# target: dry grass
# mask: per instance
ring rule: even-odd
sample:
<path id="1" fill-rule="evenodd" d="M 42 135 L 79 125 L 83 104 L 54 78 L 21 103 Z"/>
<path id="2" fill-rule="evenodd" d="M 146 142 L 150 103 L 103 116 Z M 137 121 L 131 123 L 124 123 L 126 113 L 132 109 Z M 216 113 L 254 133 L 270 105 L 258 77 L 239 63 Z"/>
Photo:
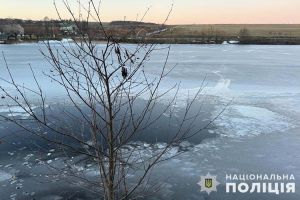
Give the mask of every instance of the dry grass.
<path id="1" fill-rule="evenodd" d="M 160 34 L 160 37 L 176 38 L 187 37 L 200 37 L 204 35 L 215 35 L 229 37 L 235 37 L 239 35 L 240 30 L 246 28 L 249 32 L 250 36 L 259 37 L 300 37 L 300 25 L 290 25 L 286 24 L 282 25 L 278 24 L 279 25 L 261 25 L 253 24 L 255 25 L 235 24 L 230 24 L 226 25 L 183 25 L 173 26 L 166 32 Z"/>

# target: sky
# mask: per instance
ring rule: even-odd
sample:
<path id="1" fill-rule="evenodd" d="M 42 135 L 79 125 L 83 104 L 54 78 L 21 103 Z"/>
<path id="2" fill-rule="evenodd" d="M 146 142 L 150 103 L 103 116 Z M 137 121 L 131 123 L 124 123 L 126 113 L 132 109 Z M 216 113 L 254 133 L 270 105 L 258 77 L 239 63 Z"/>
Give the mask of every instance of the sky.
<path id="1" fill-rule="evenodd" d="M 100 14 L 102 21 L 125 20 L 140 20 L 149 7 L 149 9 L 143 21 L 148 22 L 160 23 L 164 22 L 171 9 L 171 14 L 167 21 L 167 24 L 300 24 L 300 0 L 102 0 L 100 7 Z M 52 0 L 0 0 L 0 18 L 17 18 L 38 20 L 42 19 L 46 16 L 53 19 L 57 19 L 57 14 Z M 83 14 L 87 6 L 87 0 L 68 0 L 73 11 L 76 13 L 80 10 L 77 2 L 80 1 L 85 8 L 80 8 Z M 70 16 L 63 5 L 61 0 L 56 0 L 58 10 L 62 17 L 68 19 Z M 97 3 L 99 0 L 95 0 Z"/>

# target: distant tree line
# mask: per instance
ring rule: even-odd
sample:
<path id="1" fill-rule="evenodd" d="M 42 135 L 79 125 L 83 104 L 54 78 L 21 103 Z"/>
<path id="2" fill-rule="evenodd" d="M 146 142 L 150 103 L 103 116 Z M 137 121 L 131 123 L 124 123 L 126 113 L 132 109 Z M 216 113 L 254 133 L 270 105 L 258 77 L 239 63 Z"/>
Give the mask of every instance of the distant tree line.
<path id="1" fill-rule="evenodd" d="M 66 37 L 81 37 L 84 35 L 100 40 L 105 38 L 104 34 L 100 32 L 97 23 L 84 21 L 76 22 L 69 20 L 52 20 L 46 17 L 42 20 L 38 21 L 29 20 L 11 19 L 0 19 L 0 40 L 15 40 L 19 39 L 28 40 L 53 39 L 60 39 Z M 112 37 L 119 40 L 125 40 L 129 38 L 135 38 L 139 34 L 145 36 L 149 33 L 159 29 L 158 28 L 159 25 L 152 23 L 147 23 L 131 21 L 115 21 L 108 23 L 104 23 L 104 28 L 106 29 L 106 33 Z M 80 33 L 78 32 L 80 29 Z"/>
<path id="2" fill-rule="evenodd" d="M 68 20 L 64 21 L 56 20 L 49 20 L 46 16 L 45 19 L 40 21 L 27 20 L 11 19 L 0 19 L 0 33 L 2 36 L 2 40 L 5 39 L 7 40 L 20 38 L 25 39 L 29 39 L 50 38 L 54 38 L 61 37 L 67 35 L 76 35 L 76 28 L 72 29 L 73 23 Z"/>

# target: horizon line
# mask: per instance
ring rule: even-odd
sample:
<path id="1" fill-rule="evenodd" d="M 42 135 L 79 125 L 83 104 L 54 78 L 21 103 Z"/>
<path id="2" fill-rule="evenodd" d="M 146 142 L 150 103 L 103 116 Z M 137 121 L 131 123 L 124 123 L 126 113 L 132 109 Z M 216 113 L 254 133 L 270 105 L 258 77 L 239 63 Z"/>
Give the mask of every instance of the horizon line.
<path id="1" fill-rule="evenodd" d="M 170 25 L 168 26 L 177 25 L 300 25 L 300 23 L 236 23 L 232 22 L 234 23 L 180 23 L 164 24 L 165 25 Z M 150 23 L 159 25 L 163 25 L 163 24 L 149 21 L 143 21 L 127 20 L 123 20 L 119 19 L 121 20 L 103 21 L 101 22 L 104 23 L 109 23 L 118 21 L 119 22 L 123 21 L 126 22 L 135 22 L 146 23 Z M 0 20 L 15 20 L 32 21 L 47 21 L 43 19 L 33 19 L 15 18 L 7 17 L 5 18 L 0 18 Z M 51 22 L 51 20 L 58 21 L 69 20 L 71 19 L 49 19 Z M 90 21 L 88 22 L 93 22 L 97 23 L 97 21 Z M 74 21 L 74 20 L 70 20 L 72 21 Z"/>

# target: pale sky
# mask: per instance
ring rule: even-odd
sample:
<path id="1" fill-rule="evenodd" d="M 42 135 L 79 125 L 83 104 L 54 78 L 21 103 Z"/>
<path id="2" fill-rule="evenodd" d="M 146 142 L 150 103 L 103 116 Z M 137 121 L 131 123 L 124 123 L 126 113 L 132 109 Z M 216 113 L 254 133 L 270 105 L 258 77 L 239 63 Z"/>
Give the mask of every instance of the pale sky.
<path id="1" fill-rule="evenodd" d="M 293 23 L 300 24 L 300 0 L 102 0 L 101 7 L 101 15 L 102 21 L 123 20 L 125 15 L 127 20 L 133 20 L 140 19 L 149 6 L 151 7 L 144 20 L 148 22 L 162 23 L 165 19 L 174 2 L 173 10 L 167 24 L 218 24 L 239 23 L 243 24 L 248 23 L 260 24 L 277 23 L 279 24 L 284 23 L 291 24 Z M 43 19 L 46 15 L 50 18 L 58 18 L 53 4 L 53 0 L 0 0 L 0 18 L 6 18 L 39 19 Z M 56 0 L 60 12 L 64 18 L 71 18 L 61 4 L 62 0 Z M 69 0 L 74 12 L 78 13 L 78 5 L 77 0 Z M 85 4 L 86 0 L 81 0 L 82 3 Z"/>

